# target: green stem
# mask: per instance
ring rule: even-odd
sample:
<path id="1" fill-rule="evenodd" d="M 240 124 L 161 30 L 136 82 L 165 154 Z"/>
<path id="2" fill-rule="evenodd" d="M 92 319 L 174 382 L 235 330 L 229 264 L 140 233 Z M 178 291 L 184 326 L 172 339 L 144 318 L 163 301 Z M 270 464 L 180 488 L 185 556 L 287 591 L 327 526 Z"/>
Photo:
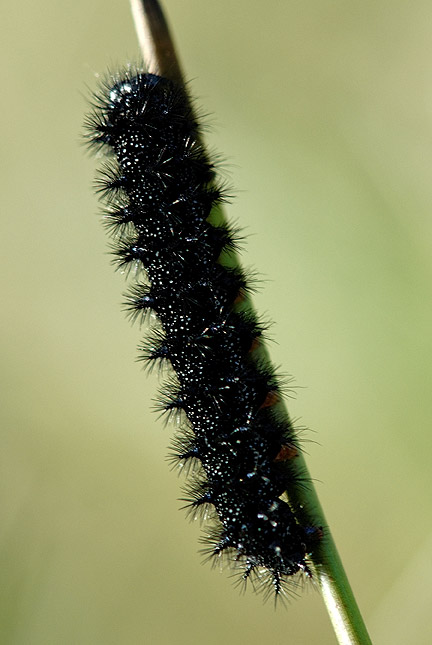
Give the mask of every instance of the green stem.
<path id="1" fill-rule="evenodd" d="M 319 585 L 337 638 L 340 645 L 371 645 L 370 639 L 347 578 L 306 464 L 303 455 L 299 454 L 290 464 L 290 482 L 294 469 L 299 484 L 287 487 L 288 501 L 303 526 L 322 527 L 323 536 L 309 556 L 311 569 Z M 166 77 L 184 86 L 184 81 L 169 29 L 158 0 L 130 0 L 139 41 L 147 71 Z M 218 207 L 214 208 L 210 217 L 212 223 L 223 226 L 227 224 L 222 208 Z M 271 362 L 266 347 L 261 343 L 255 354 L 260 361 Z M 234 252 L 224 258 L 224 264 L 240 267 L 239 258 Z M 246 297 L 240 307 L 256 317 L 256 313 L 250 298 Z M 280 414 L 289 421 L 289 416 L 285 405 L 282 401 L 278 403 Z"/>
<path id="2" fill-rule="evenodd" d="M 314 577 L 318 583 L 338 641 L 342 645 L 371 645 L 371 641 L 348 580 L 305 461 L 301 452 L 295 459 L 290 461 L 288 481 L 296 480 L 301 483 L 287 487 L 288 502 L 303 526 L 319 526 L 323 528 L 323 536 L 310 555 L 310 562 Z M 212 210 L 210 221 L 215 225 L 224 226 L 227 222 L 222 209 L 218 207 Z M 259 360 L 271 364 L 267 348 L 262 342 L 257 350 Z M 224 260 L 224 264 L 233 267 L 241 267 L 237 254 L 232 253 Z M 251 300 L 248 296 L 242 303 L 242 310 L 248 312 L 256 318 L 256 313 Z M 278 404 L 280 415 L 289 420 L 289 414 L 284 402 L 280 400 Z"/>

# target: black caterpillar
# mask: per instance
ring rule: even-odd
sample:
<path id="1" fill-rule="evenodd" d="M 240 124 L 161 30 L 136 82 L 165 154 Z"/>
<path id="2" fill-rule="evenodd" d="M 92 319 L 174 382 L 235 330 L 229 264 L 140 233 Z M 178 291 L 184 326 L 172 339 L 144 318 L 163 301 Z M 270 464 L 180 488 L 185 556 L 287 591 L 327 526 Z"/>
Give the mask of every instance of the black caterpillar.
<path id="1" fill-rule="evenodd" d="M 141 348 L 141 358 L 150 364 L 169 363 L 175 373 L 161 390 L 160 409 L 171 414 L 182 414 L 184 431 L 174 440 L 173 459 L 195 466 L 188 492 L 188 506 L 193 515 L 201 512 L 214 521 L 205 541 L 209 556 L 225 556 L 241 569 L 240 580 L 269 578 L 276 597 L 285 591 L 289 577 L 301 571 L 310 577 L 307 557 L 319 531 L 300 525 L 282 494 L 296 477 L 289 472 L 289 461 L 299 448 L 291 422 L 278 416 L 276 403 L 280 395 L 281 385 L 268 363 L 259 360 L 259 343 L 265 327 L 241 306 L 250 284 L 241 270 L 228 265 L 229 252 L 236 248 L 237 239 L 233 229 L 212 223 L 211 211 L 223 198 L 223 189 L 216 183 L 214 167 L 201 145 L 199 128 L 185 91 L 167 79 L 144 73 L 125 73 L 122 78 L 113 78 L 96 100 L 95 109 L 86 124 L 91 145 L 105 150 L 112 156 L 100 173 L 99 188 L 107 200 L 106 220 L 114 235 L 116 256 L 120 268 L 144 269 L 141 280 L 130 291 L 126 304 L 132 317 L 144 316 L 152 309 L 160 322 Z"/>

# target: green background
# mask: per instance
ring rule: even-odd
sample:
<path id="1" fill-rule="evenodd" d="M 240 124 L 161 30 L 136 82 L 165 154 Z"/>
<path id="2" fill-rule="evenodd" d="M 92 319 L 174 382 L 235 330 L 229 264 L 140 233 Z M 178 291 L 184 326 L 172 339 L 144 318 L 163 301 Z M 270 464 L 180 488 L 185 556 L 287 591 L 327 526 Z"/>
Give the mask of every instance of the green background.
<path id="1" fill-rule="evenodd" d="M 255 301 L 258 309 L 273 320 L 271 351 L 274 361 L 295 378 L 296 397 L 288 402 L 292 416 L 303 426 L 309 465 L 358 601 L 376 644 L 430 643 L 432 589 L 431 462 L 432 106 L 432 4 L 428 1 L 294 1 L 166 0 L 165 4 L 191 88 L 213 126 L 206 139 L 223 157 L 222 172 L 235 188 L 228 213 L 248 234 L 243 264 L 257 269 L 263 280 Z M 2 8 L 1 154 L 3 183 L 1 205 L 2 392 L 0 474 L 0 642 L 17 645 L 83 644 L 327 644 L 336 643 L 319 594 L 310 583 L 300 598 L 277 610 L 250 592 L 242 597 L 224 574 L 202 565 L 198 553 L 199 526 L 187 522 L 179 509 L 180 481 L 164 460 L 171 431 L 150 412 L 157 378 L 147 378 L 134 361 L 141 332 L 129 325 L 120 309 L 125 278 L 113 272 L 92 186 L 96 161 L 88 156 L 80 142 L 89 89 L 95 89 L 98 75 L 139 57 L 128 2 L 76 1 L 68 4 L 46 0 L 40 3 L 10 3 Z"/>

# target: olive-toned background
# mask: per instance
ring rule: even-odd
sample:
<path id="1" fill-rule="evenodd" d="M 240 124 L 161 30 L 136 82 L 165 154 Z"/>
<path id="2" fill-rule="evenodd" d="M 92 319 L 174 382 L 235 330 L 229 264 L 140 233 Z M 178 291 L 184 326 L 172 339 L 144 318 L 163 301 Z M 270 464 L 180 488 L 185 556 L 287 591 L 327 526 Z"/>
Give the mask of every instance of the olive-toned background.
<path id="1" fill-rule="evenodd" d="M 362 2 L 335 0 L 292 1 L 166 0 L 165 5 L 193 92 L 214 126 L 206 139 L 221 154 L 236 197 L 227 210 L 249 235 L 243 261 L 264 276 L 256 306 L 274 321 L 271 351 L 276 363 L 295 377 L 296 398 L 288 402 L 292 414 L 306 431 L 308 460 L 349 576 L 376 644 L 430 643 L 432 589 L 431 460 L 432 110 L 432 4 L 427 1 L 377 0 Z M 0 576 L 1 642 L 14 645 L 257 644 L 327 644 L 336 643 L 319 595 L 310 584 L 300 599 L 277 611 L 252 593 L 240 596 L 227 576 L 202 565 L 198 552 L 199 526 L 187 522 L 179 509 L 180 481 L 164 461 L 171 432 L 150 412 L 157 379 L 148 379 L 134 361 L 140 330 L 131 328 L 120 309 L 125 280 L 111 268 L 92 184 L 96 163 L 80 145 L 86 98 L 101 74 L 139 56 L 127 0 L 110 4 L 99 0 L 44 3 L 10 3 L 2 9 L 1 191 L 2 367 Z"/>

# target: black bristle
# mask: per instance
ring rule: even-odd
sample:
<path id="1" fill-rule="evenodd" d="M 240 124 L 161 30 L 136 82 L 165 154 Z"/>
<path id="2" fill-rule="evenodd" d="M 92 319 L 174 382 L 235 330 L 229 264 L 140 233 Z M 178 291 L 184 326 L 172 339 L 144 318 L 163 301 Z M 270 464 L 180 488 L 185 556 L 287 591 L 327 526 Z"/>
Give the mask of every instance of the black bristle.
<path id="1" fill-rule="evenodd" d="M 124 306 L 132 319 L 143 317 L 154 310 L 160 322 L 140 348 L 140 359 L 150 366 L 155 364 L 172 366 L 173 376 L 164 384 L 156 410 L 181 419 L 185 431 L 174 440 L 170 460 L 181 465 L 191 463 L 195 474 L 185 494 L 191 515 L 212 516 L 212 526 L 206 530 L 207 555 L 215 559 L 223 557 L 242 570 L 241 581 L 269 578 L 271 591 L 277 596 L 284 593 L 291 575 L 308 572 L 307 555 L 318 534 L 299 523 L 288 504 L 280 498 L 290 480 L 290 469 L 280 465 L 299 449 L 290 421 L 279 419 L 274 407 L 284 388 L 273 368 L 255 358 L 255 349 L 267 327 L 238 306 L 251 289 L 251 281 L 240 269 L 227 266 L 227 257 L 238 248 L 238 232 L 226 226 L 211 223 L 211 209 L 222 201 L 224 190 L 216 183 L 214 167 L 200 143 L 199 130 L 186 93 L 172 82 L 151 74 L 135 73 L 107 84 L 95 103 L 95 111 L 87 120 L 90 146 L 105 149 L 112 158 L 101 170 L 98 186 L 110 205 L 104 216 L 113 235 L 115 260 L 122 270 L 134 267 L 145 274 L 145 279 L 131 288 Z"/>

